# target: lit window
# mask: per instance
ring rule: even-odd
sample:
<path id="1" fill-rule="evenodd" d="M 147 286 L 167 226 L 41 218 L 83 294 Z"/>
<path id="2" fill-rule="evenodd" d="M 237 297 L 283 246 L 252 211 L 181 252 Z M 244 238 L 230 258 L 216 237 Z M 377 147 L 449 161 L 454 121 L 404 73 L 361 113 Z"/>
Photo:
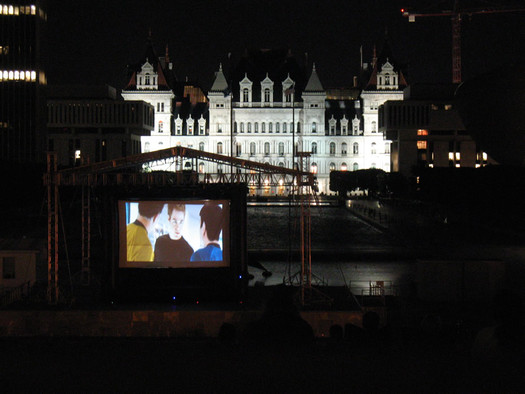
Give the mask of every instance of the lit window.
<path id="1" fill-rule="evenodd" d="M 428 149 L 427 148 L 427 141 L 417 141 L 417 149 L 424 150 Z"/>
<path id="2" fill-rule="evenodd" d="M 428 130 L 422 129 L 418 129 L 417 131 L 417 135 L 424 136 L 428 135 Z"/>
<path id="3" fill-rule="evenodd" d="M 353 145 L 353 154 L 355 155 L 359 154 L 359 145 L 356 141 Z"/>
<path id="4" fill-rule="evenodd" d="M 357 171 L 359 168 L 359 166 L 357 162 L 354 162 L 353 165 L 353 171 Z"/>
<path id="5" fill-rule="evenodd" d="M 336 144 L 333 142 L 331 142 L 329 146 L 329 151 L 330 155 L 335 155 L 336 148 Z"/>
<path id="6" fill-rule="evenodd" d="M 341 171 L 347 171 L 347 165 L 346 163 L 342 163 L 341 166 Z"/>
<path id="7" fill-rule="evenodd" d="M 329 166 L 330 171 L 334 171 L 336 167 L 335 164 L 336 163 L 331 162 Z"/>
<path id="8" fill-rule="evenodd" d="M 222 154 L 223 152 L 223 146 L 222 142 L 218 142 L 217 145 L 217 152 L 218 154 Z"/>
<path id="9" fill-rule="evenodd" d="M 279 156 L 284 156 L 284 151 L 285 145 L 284 147 L 284 142 L 280 142 L 278 146 L 278 150 Z"/>
<path id="10" fill-rule="evenodd" d="M 265 155 L 269 155 L 270 153 L 270 144 L 269 142 L 265 142 L 264 145 L 264 153 Z"/>
<path id="11" fill-rule="evenodd" d="M 36 73 L 35 71 L 31 71 L 31 79 L 32 81 L 36 81 Z"/>
<path id="12" fill-rule="evenodd" d="M 318 170 L 317 164 L 315 162 L 311 164 L 311 167 L 310 172 L 314 174 L 317 174 Z"/>
<path id="13" fill-rule="evenodd" d="M 377 143 L 372 143 L 371 146 L 371 154 L 375 154 L 377 153 L 376 144 Z"/>

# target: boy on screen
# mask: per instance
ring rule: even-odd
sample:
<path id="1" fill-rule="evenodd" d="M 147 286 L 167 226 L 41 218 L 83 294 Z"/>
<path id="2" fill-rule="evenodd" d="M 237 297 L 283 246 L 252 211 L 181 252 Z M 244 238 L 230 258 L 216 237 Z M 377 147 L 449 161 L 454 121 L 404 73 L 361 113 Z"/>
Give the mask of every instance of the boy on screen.
<path id="1" fill-rule="evenodd" d="M 219 244 L 219 239 L 222 228 L 223 219 L 222 208 L 216 204 L 206 203 L 201 209 L 200 213 L 201 221 L 200 229 L 201 241 L 204 247 L 196 251 L 191 257 L 191 261 L 222 261 L 222 251 Z"/>
<path id="2" fill-rule="evenodd" d="M 168 204 L 168 220 L 170 225 L 168 234 L 163 235 L 156 240 L 154 253 L 155 255 L 154 262 L 189 262 L 194 250 L 184 238 L 182 234 L 182 230 L 186 214 L 186 209 L 185 204 Z"/>
<path id="3" fill-rule="evenodd" d="M 153 262 L 154 254 L 153 247 L 149 239 L 148 234 L 154 232 L 155 224 L 164 206 L 164 203 L 152 202 L 138 202 L 138 215 L 135 221 L 127 226 L 127 261 Z"/>

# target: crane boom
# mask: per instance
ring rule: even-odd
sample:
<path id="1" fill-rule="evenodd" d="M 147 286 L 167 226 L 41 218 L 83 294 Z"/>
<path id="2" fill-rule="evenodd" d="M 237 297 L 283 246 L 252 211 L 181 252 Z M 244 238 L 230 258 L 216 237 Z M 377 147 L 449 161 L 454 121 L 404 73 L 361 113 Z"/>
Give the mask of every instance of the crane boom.
<path id="1" fill-rule="evenodd" d="M 493 8 L 463 9 L 459 11 L 458 7 L 458 0 L 454 0 L 454 10 L 445 10 L 440 12 L 422 13 L 411 12 L 407 9 L 403 8 L 401 12 L 403 16 L 408 18 L 410 22 L 415 22 L 415 17 L 431 17 L 450 16 L 452 24 L 452 82 L 458 84 L 462 82 L 461 71 L 461 20 L 463 15 L 471 16 L 478 14 L 486 14 L 505 13 L 520 12 L 525 11 L 525 8 L 511 8 L 507 7 Z"/>

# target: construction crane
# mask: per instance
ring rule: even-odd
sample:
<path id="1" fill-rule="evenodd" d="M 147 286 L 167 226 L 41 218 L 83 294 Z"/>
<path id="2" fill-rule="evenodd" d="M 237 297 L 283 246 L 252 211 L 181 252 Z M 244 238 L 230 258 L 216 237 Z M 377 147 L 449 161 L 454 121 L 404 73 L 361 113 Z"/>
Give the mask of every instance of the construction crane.
<path id="1" fill-rule="evenodd" d="M 406 8 L 402 8 L 401 12 L 403 16 L 408 18 L 409 22 L 415 22 L 416 17 L 432 17 L 447 16 L 451 17 L 452 27 L 452 82 L 458 84 L 462 82 L 461 69 L 461 22 L 463 15 L 471 16 L 477 14 L 484 14 L 507 13 L 525 11 L 525 8 L 497 7 L 489 7 L 473 9 L 459 9 L 459 0 L 455 0 L 454 5 L 452 10 L 446 10 L 438 12 L 420 13 L 413 12 Z"/>

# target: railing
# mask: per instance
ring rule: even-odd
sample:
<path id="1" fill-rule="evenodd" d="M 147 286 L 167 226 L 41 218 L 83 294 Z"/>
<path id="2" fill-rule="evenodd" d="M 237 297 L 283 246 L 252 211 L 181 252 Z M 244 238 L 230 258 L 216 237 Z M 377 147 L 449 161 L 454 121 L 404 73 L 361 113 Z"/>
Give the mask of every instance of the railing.
<path id="1" fill-rule="evenodd" d="M 25 297 L 29 296 L 31 292 L 31 283 L 32 282 L 28 281 L 17 287 L 11 288 L 6 288 L 0 296 L 0 308 L 3 308 L 9 305 L 21 300 Z"/>

